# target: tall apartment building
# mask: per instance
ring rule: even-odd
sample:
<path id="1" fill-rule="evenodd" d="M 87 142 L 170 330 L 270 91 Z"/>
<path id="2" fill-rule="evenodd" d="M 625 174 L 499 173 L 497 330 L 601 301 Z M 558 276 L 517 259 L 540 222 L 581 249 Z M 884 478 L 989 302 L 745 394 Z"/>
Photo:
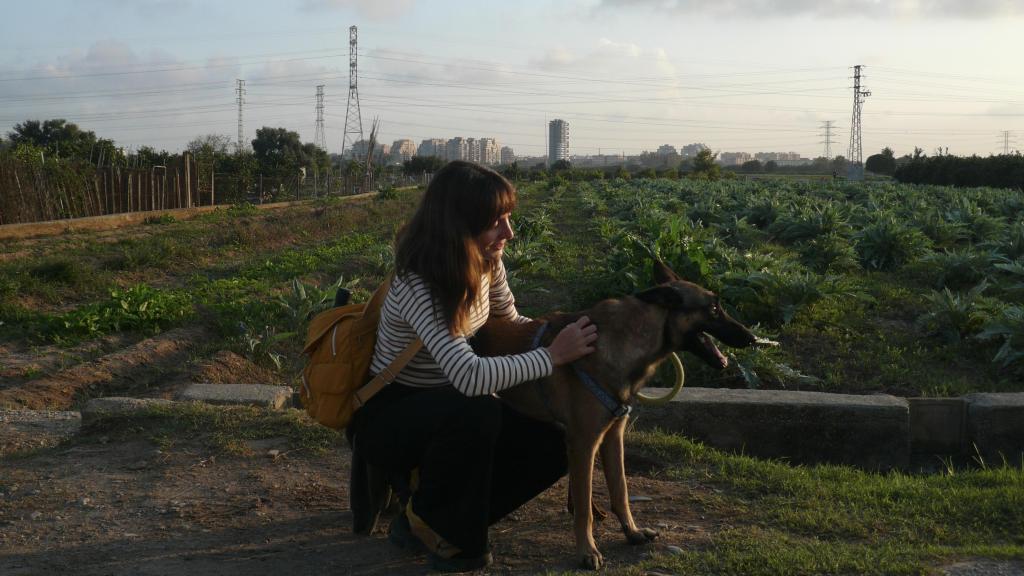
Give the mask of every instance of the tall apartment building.
<path id="1" fill-rule="evenodd" d="M 740 165 L 753 159 L 753 157 L 750 153 L 744 152 L 721 152 L 718 157 L 718 162 L 725 166 Z"/>
<path id="2" fill-rule="evenodd" d="M 492 138 L 478 138 L 480 157 L 480 162 L 486 165 L 495 165 L 499 164 L 499 150 L 497 141 Z"/>
<path id="3" fill-rule="evenodd" d="M 455 137 L 447 141 L 445 159 L 450 161 L 455 160 L 467 160 L 469 155 L 469 149 L 468 142 L 463 137 Z"/>
<path id="4" fill-rule="evenodd" d="M 361 162 L 366 160 L 369 149 L 369 141 L 364 139 L 354 142 L 349 150 L 351 154 L 348 158 L 353 158 Z M 391 147 L 388 144 L 376 143 L 374 147 L 373 162 L 379 164 L 387 160 L 389 157 Z"/>
<path id="5" fill-rule="evenodd" d="M 426 157 L 435 156 L 442 159 L 446 158 L 446 141 L 443 139 L 434 138 L 434 139 L 423 139 L 417 150 L 416 155 L 422 157 Z"/>
<path id="6" fill-rule="evenodd" d="M 683 146 L 680 151 L 680 154 L 684 159 L 689 158 L 694 158 L 702 150 L 710 148 L 702 143 L 694 143 Z"/>
<path id="7" fill-rule="evenodd" d="M 367 155 L 370 141 L 363 139 L 352 143 L 346 153 L 349 158 L 357 159 L 361 161 L 365 159 Z"/>
<path id="8" fill-rule="evenodd" d="M 516 157 L 512 148 L 507 146 L 503 146 L 500 150 L 500 165 L 509 165 L 516 161 Z"/>
<path id="9" fill-rule="evenodd" d="M 762 162 L 773 161 L 796 161 L 801 159 L 800 153 L 795 152 L 759 152 L 754 155 L 754 158 Z"/>
<path id="10" fill-rule="evenodd" d="M 656 154 L 660 156 L 670 156 L 677 155 L 678 153 L 675 147 L 669 144 L 665 144 L 658 147 Z"/>
<path id="11" fill-rule="evenodd" d="M 403 163 L 411 159 L 416 153 L 416 148 L 414 142 L 408 139 L 401 139 L 399 140 L 395 140 L 391 148 L 391 162 L 396 163 Z"/>
<path id="12" fill-rule="evenodd" d="M 556 119 L 549 122 L 548 155 L 548 161 L 549 165 L 553 164 L 561 160 L 569 160 L 569 126 L 567 121 Z"/>
<path id="13" fill-rule="evenodd" d="M 478 164 L 482 162 L 481 157 L 480 141 L 474 138 L 466 138 L 466 148 L 467 150 L 465 159 L 471 162 L 478 163 Z"/>

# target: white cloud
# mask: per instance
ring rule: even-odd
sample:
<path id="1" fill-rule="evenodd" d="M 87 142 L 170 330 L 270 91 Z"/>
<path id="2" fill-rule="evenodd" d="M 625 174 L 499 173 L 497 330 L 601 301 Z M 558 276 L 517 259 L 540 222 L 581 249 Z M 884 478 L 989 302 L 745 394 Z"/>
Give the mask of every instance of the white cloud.
<path id="1" fill-rule="evenodd" d="M 393 18 L 401 15 L 411 10 L 415 4 L 415 0 L 304 0 L 300 8 L 305 11 L 318 11 L 350 9 L 364 15 L 371 19 L 380 20 Z"/>
<path id="2" fill-rule="evenodd" d="M 1024 15 L 1024 4 L 1016 0 L 775 0 L 719 0 L 711 2 L 704 0 L 601 0 L 597 9 L 625 9 L 640 8 L 664 14 L 705 14 L 715 16 L 746 18 L 801 16 L 832 18 L 856 16 L 872 18 L 920 18 L 953 19 L 959 18 L 980 19 L 1008 16 Z"/>

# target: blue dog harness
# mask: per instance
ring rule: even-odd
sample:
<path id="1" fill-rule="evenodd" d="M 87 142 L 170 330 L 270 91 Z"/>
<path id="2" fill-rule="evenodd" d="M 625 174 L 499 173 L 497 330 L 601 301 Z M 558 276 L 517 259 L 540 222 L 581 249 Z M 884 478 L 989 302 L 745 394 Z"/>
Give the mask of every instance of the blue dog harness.
<path id="1" fill-rule="evenodd" d="M 584 385 L 615 418 L 620 418 L 630 414 L 632 410 L 632 405 L 621 403 L 604 389 L 585 371 L 576 363 L 573 362 L 572 368 L 579 379 Z M 548 323 L 544 321 L 532 340 L 532 349 L 538 348 L 543 335 L 548 327 Z"/>

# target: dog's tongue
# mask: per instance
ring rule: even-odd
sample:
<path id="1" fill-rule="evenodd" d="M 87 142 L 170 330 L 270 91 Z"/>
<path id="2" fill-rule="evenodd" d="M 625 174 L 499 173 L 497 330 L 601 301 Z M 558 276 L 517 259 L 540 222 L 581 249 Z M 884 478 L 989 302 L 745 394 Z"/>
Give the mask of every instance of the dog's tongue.
<path id="1" fill-rule="evenodd" d="M 702 333 L 699 337 L 701 342 L 709 353 L 718 360 L 722 368 L 728 367 L 728 358 L 722 354 L 713 341 L 707 334 Z"/>

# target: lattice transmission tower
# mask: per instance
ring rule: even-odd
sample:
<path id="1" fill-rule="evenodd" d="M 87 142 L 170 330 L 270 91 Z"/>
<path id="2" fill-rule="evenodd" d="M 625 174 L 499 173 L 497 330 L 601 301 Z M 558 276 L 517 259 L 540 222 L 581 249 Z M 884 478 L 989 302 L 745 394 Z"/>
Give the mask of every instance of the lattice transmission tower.
<path id="1" fill-rule="evenodd" d="M 1000 132 L 1000 136 L 1002 147 L 1002 154 L 1006 155 L 1010 154 L 1011 150 L 1011 145 L 1015 145 L 1017 143 L 1014 139 L 1014 132 L 1008 130 L 1004 130 Z"/>
<path id="2" fill-rule="evenodd" d="M 236 100 L 238 107 L 237 130 L 237 136 L 236 151 L 240 154 L 244 149 L 244 145 L 243 141 L 244 137 L 243 114 L 244 97 L 246 92 L 245 89 L 245 80 L 241 79 L 237 79 L 236 93 L 237 95 Z"/>
<path id="3" fill-rule="evenodd" d="M 832 138 L 833 133 L 834 121 L 822 121 L 822 127 L 825 132 L 821 135 L 826 139 L 818 143 L 825 144 L 824 153 L 824 157 L 828 160 L 832 161 L 831 145 L 835 143 L 835 142 Z"/>
<path id="4" fill-rule="evenodd" d="M 358 92 L 357 48 L 357 27 L 353 25 L 349 29 L 349 46 L 350 50 L 349 65 L 350 74 L 348 98 L 346 113 L 345 128 L 343 136 L 342 149 L 341 153 L 343 157 L 350 144 L 362 139 L 363 134 Z M 354 136 L 351 140 L 350 135 Z"/>
<path id="5" fill-rule="evenodd" d="M 314 144 L 321 149 L 326 151 L 326 141 L 324 125 L 324 85 L 317 85 L 316 90 L 316 118 Z"/>
<path id="6" fill-rule="evenodd" d="M 871 91 L 863 90 L 861 86 L 861 71 L 862 65 L 854 65 L 854 100 L 851 124 L 851 132 L 848 157 L 851 169 L 850 179 L 859 180 L 863 179 L 864 168 L 863 164 L 862 143 L 861 108 L 865 98 L 871 95 Z"/>

